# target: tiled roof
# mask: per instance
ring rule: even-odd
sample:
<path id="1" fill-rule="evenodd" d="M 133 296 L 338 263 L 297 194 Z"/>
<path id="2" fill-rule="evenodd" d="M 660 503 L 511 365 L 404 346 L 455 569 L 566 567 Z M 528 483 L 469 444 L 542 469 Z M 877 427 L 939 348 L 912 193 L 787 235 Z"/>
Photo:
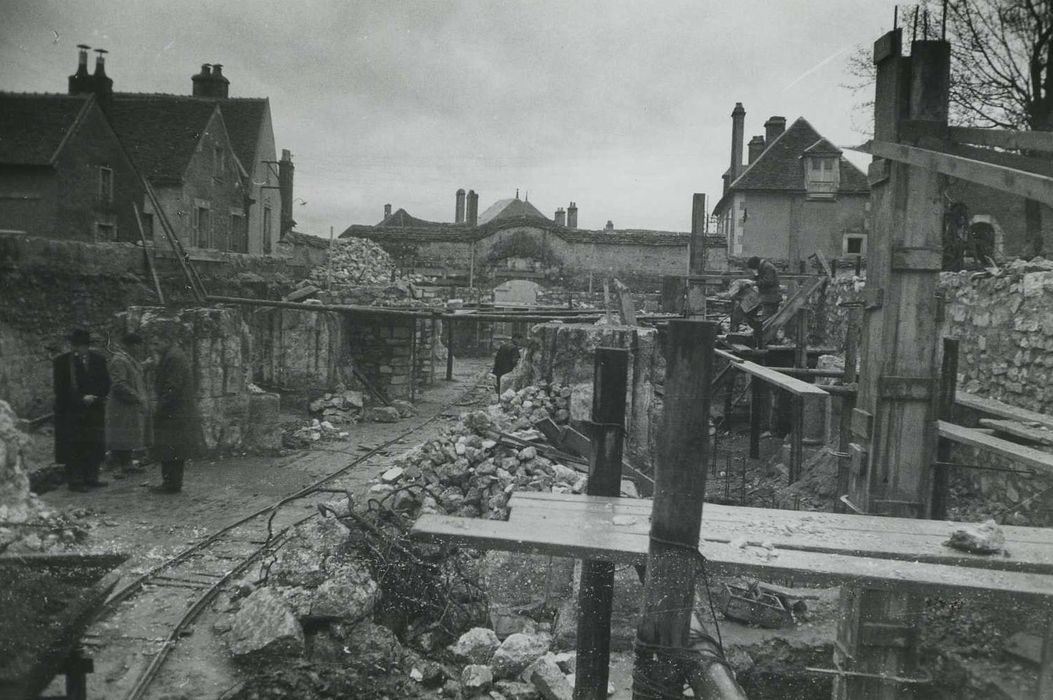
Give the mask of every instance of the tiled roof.
<path id="1" fill-rule="evenodd" d="M 841 156 L 842 150 L 838 148 L 825 138 L 821 138 L 804 150 L 803 153 L 812 156 Z"/>
<path id="2" fill-rule="evenodd" d="M 431 228 L 444 226 L 445 224 L 425 220 L 414 217 L 407 212 L 404 208 L 400 208 L 376 225 L 382 227 L 411 228 Z"/>
<path id="3" fill-rule="evenodd" d="M 494 220 L 523 217 L 538 218 L 551 221 L 528 201 L 517 198 L 513 198 L 498 200 L 479 215 L 478 222 L 481 226 Z"/>
<path id="4" fill-rule="evenodd" d="M 483 239 L 497 231 L 509 227 L 492 223 L 486 226 L 474 229 L 454 224 L 435 224 L 425 227 L 409 227 L 403 228 L 357 225 L 350 226 L 341 234 L 340 238 L 355 237 L 365 238 L 379 242 L 408 243 L 446 242 L 451 243 L 469 243 Z M 662 246 L 682 246 L 687 244 L 691 234 L 680 232 L 641 230 L 633 230 L 598 231 L 557 227 L 550 223 L 546 228 L 554 235 L 569 243 L 582 244 Z M 511 226 L 538 226 L 536 218 L 520 218 Z"/>
<path id="5" fill-rule="evenodd" d="M 110 112 L 111 122 L 115 130 L 144 176 L 152 179 L 175 180 L 182 178 L 198 143 L 217 107 L 216 101 L 174 96 L 142 95 L 119 93 L 114 96 Z"/>
<path id="6" fill-rule="evenodd" d="M 740 190 L 788 190 L 799 191 L 804 189 L 802 154 L 818 142 L 827 141 L 802 117 L 796 120 L 758 156 L 731 185 L 730 189 Z M 848 161 L 841 158 L 841 191 L 868 192 L 869 188 L 864 174 Z"/>
<path id="7" fill-rule="evenodd" d="M 267 98 L 231 98 L 217 101 L 220 107 L 229 136 L 232 148 L 245 169 L 250 173 L 254 170 L 260 131 L 267 108 Z"/>
<path id="8" fill-rule="evenodd" d="M 0 163 L 26 165 L 49 165 L 60 149 L 66 138 L 93 100 L 86 96 L 73 96 L 53 94 L 0 93 Z"/>

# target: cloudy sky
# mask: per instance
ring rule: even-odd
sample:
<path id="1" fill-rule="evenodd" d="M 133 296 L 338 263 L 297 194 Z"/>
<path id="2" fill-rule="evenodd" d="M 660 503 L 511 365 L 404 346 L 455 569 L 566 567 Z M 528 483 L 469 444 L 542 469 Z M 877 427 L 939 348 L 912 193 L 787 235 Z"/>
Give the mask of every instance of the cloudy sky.
<path id="1" fill-rule="evenodd" d="M 352 223 L 376 223 L 386 202 L 427 220 L 452 221 L 456 188 L 476 189 L 481 209 L 519 189 L 546 214 L 576 200 L 581 228 L 602 228 L 609 218 L 620 228 L 688 230 L 692 192 L 718 196 L 730 153 L 730 111 L 737 100 L 746 106 L 746 141 L 770 115 L 803 116 L 839 146 L 859 143 L 863 115 L 852 107 L 861 99 L 843 88 L 845 55 L 891 28 L 893 2 L 882 0 L 578 0 L 286 1 L 60 0 L 5 0 L 0 33 L 0 90 L 63 92 L 76 63 L 76 43 L 109 49 L 108 72 L 119 91 L 190 93 L 190 77 L 204 62 L 223 63 L 232 96 L 269 96 L 278 148 L 291 149 L 296 166 L 296 195 L 307 202 L 293 213 L 301 230 L 325 236 Z"/>

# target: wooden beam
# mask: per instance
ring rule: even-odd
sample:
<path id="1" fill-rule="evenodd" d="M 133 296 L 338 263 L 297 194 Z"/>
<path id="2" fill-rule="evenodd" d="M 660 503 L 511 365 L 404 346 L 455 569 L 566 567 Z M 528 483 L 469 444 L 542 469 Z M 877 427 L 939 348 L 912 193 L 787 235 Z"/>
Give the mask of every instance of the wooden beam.
<path id="1" fill-rule="evenodd" d="M 950 176 L 1017 195 L 1053 206 L 1053 177 L 1038 174 L 928 149 L 902 144 L 874 141 L 868 150 L 875 156 Z"/>
<path id="2" fill-rule="evenodd" d="M 956 394 L 956 404 L 967 409 L 1012 421 L 1022 422 L 1028 424 L 1037 423 L 1053 431 L 1053 416 L 1013 406 L 997 400 L 983 397 L 960 390 Z"/>
<path id="3" fill-rule="evenodd" d="M 733 365 L 734 367 L 796 396 L 816 396 L 828 398 L 829 394 L 823 387 L 788 376 L 775 369 L 762 366 L 749 361 L 743 360 Z"/>
<path id="4" fill-rule="evenodd" d="M 939 436 L 956 442 L 999 455 L 1013 461 L 1040 470 L 1043 474 L 1053 475 L 1053 455 L 1039 450 L 995 437 L 977 430 L 957 425 L 944 421 L 938 421 Z"/>
<path id="5" fill-rule="evenodd" d="M 998 432 L 1035 443 L 1053 446 L 1053 431 L 1028 425 L 1015 421 L 981 418 L 979 421 L 980 425 L 986 428 L 991 428 Z"/>
<path id="6" fill-rule="evenodd" d="M 1053 152 L 1053 133 L 1038 131 L 1017 131 L 961 127 L 949 127 L 948 132 L 949 136 L 954 142 L 996 147 L 1015 150 L 1025 150 Z"/>

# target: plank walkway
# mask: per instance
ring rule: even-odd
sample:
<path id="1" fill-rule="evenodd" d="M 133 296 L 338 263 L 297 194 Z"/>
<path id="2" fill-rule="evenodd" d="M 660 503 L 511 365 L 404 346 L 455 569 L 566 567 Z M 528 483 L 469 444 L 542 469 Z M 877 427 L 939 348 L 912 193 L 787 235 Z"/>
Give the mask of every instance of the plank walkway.
<path id="1" fill-rule="evenodd" d="M 706 503 L 703 513 L 701 553 L 707 558 L 711 572 L 732 575 L 785 576 L 802 583 L 827 586 L 853 583 L 884 590 L 908 591 L 928 595 L 950 594 L 987 600 L 1002 599 L 1039 601 L 1053 609 L 1053 529 L 1005 527 L 1009 557 L 970 555 L 941 545 L 961 523 L 722 506 Z M 474 547 L 630 563 L 646 562 L 651 501 L 523 492 L 512 496 L 509 522 L 426 514 L 419 517 L 412 534 L 421 540 Z"/>

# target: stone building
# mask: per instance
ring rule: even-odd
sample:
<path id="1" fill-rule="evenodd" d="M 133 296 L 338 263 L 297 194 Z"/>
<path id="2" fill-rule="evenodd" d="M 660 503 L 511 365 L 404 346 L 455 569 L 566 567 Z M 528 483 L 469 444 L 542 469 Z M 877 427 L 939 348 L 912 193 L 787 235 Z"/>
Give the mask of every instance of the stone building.
<path id="1" fill-rule="evenodd" d="M 690 232 L 617 229 L 610 222 L 605 230 L 594 231 L 577 228 L 578 209 L 574 202 L 549 218 L 528 200 L 515 197 L 498 200 L 478 214 L 478 194 L 457 190 L 454 223 L 431 222 L 412 216 L 402 208 L 392 212 L 388 204 L 384 217 L 376 226 L 351 225 L 340 237 L 360 237 L 376 241 L 396 259 L 401 268 L 433 276 L 458 278 L 467 286 L 494 287 L 508 280 L 530 280 L 542 285 L 580 289 L 588 287 L 592 276 L 597 282 L 610 275 L 629 282 L 657 285 L 661 277 L 686 274 Z M 711 265 L 719 267 L 721 262 L 711 255 Z"/>
<path id="2" fill-rule="evenodd" d="M 743 164 L 743 147 L 745 110 L 738 102 L 732 113 L 732 136 L 731 163 L 724 175 L 724 193 L 712 211 L 718 219 L 718 230 L 726 238 L 728 255 L 735 257 L 759 256 L 796 263 L 821 250 L 828 258 L 866 254 L 866 215 L 869 199 L 869 188 L 865 174 L 844 158 L 841 151 L 826 139 L 802 116 L 787 128 L 785 117 L 773 116 L 765 122 L 765 134 L 752 137 L 748 145 L 748 160 Z"/>
<path id="3" fill-rule="evenodd" d="M 142 199 L 142 187 L 133 166 L 93 95 L 16 94 L 0 92 L 0 228 L 3 232 L 86 241 L 137 241 L 138 232 L 131 208 L 120 204 Z"/>

